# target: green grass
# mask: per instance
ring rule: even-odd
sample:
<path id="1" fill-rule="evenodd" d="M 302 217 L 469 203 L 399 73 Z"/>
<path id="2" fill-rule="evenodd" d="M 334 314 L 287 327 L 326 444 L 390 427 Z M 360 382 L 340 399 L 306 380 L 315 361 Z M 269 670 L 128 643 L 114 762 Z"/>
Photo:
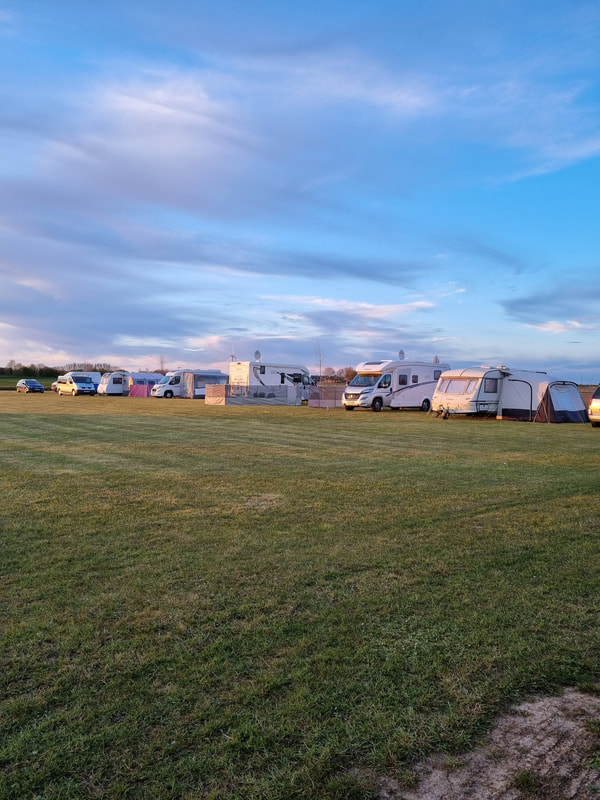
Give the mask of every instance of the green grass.
<path id="1" fill-rule="evenodd" d="M 434 749 L 457 755 L 479 737 L 497 711 L 530 692 L 553 692 L 568 684 L 592 685 L 599 677 L 599 519 L 598 466 L 600 434 L 588 425 L 538 425 L 455 418 L 445 421 L 418 413 L 378 414 L 302 408 L 211 408 L 199 402 L 0 394 L 1 659 L 0 664 L 0 798 L 82 798 L 375 798 L 377 775 L 407 778 L 412 763 Z"/>

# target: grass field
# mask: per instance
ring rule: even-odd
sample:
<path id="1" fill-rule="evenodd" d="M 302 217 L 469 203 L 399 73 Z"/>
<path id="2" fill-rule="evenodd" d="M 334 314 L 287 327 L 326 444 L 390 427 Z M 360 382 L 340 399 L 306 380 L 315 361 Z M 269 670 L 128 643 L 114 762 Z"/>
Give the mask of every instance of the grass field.
<path id="1" fill-rule="evenodd" d="M 1 586 L 0 798 L 236 798 L 268 800 L 375 797 L 377 775 L 409 781 L 411 764 L 437 749 L 454 755 L 471 746 L 501 708 L 526 694 L 553 692 L 567 685 L 587 685 L 600 678 L 599 472 L 600 432 L 587 425 L 541 425 L 454 418 L 446 421 L 418 413 L 352 413 L 302 408 L 207 407 L 202 402 L 0 393 Z"/>

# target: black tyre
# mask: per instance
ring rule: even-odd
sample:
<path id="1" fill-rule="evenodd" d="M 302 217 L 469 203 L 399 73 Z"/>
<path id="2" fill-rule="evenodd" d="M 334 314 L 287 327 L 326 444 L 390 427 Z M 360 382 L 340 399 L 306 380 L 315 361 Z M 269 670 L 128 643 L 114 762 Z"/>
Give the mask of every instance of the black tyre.
<path id="1" fill-rule="evenodd" d="M 379 412 L 381 411 L 383 406 L 383 402 L 382 398 L 378 397 L 372 401 L 372 405 L 371 407 L 373 412 Z"/>
<path id="2" fill-rule="evenodd" d="M 421 410 L 424 412 L 429 412 L 431 408 L 431 404 L 430 400 L 426 398 L 427 399 L 424 399 L 421 405 Z"/>
<path id="3" fill-rule="evenodd" d="M 167 390 L 166 392 L 165 390 L 164 397 L 167 398 L 171 398 L 173 397 L 173 393 L 171 390 Z"/>
<path id="4" fill-rule="evenodd" d="M 345 405 L 344 407 L 346 411 L 353 411 L 354 409 L 354 407 L 353 406 L 349 406 Z"/>

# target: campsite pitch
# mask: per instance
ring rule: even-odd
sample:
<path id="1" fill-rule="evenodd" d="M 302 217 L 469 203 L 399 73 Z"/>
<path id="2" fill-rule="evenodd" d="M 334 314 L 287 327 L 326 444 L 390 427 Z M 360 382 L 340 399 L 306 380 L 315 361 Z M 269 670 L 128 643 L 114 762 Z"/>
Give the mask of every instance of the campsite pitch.
<path id="1" fill-rule="evenodd" d="M 419 412 L 375 414 L 326 409 L 209 407 L 198 401 L 2 394 L 0 398 L 3 637 L 0 650 L 0 797 L 240 798 L 262 800 L 316 797 L 325 800 L 381 797 L 382 777 L 402 791 L 417 791 L 418 764 L 436 752 L 455 764 L 484 740 L 498 715 L 520 700 L 595 685 L 599 672 L 598 598 L 600 594 L 597 471 L 600 437 L 590 425 L 538 425 L 478 420 L 439 420 Z M 522 796 L 530 796 L 543 776 L 526 764 L 517 776 Z M 597 732 L 598 713 L 592 709 L 587 730 Z M 598 750 L 591 749 L 590 763 L 597 766 Z"/>

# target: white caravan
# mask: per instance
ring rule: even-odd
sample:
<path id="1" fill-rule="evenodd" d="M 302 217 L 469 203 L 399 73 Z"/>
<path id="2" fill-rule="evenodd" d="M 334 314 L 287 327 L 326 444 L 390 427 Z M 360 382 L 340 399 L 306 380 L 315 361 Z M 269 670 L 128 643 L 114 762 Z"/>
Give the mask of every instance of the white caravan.
<path id="1" fill-rule="evenodd" d="M 205 385 L 226 385 L 229 377 L 219 369 L 196 369 L 190 370 L 178 369 L 167 372 L 161 380 L 152 387 L 151 396 L 169 398 L 177 397 L 200 398 L 205 398 Z"/>
<path id="2" fill-rule="evenodd" d="M 445 371 L 440 377 L 433 396 L 433 407 L 438 413 L 447 415 L 452 413 L 467 414 L 493 415 L 497 414 L 503 378 L 511 372 L 504 366 L 495 368 L 489 367 L 479 367 Z"/>
<path id="3" fill-rule="evenodd" d="M 432 398 L 439 376 L 451 366 L 446 363 L 396 360 L 365 361 L 356 366 L 357 374 L 346 387 L 342 400 L 345 409 L 351 411 L 357 408 L 369 408 L 376 412 L 387 406 L 395 410 L 402 408 L 418 408 L 428 412 L 432 406 Z"/>
<path id="4" fill-rule="evenodd" d="M 497 419 L 536 422 L 587 422 L 585 405 L 575 383 L 550 376 L 542 371 L 513 370 L 502 366 L 496 368 L 484 367 L 445 372 L 440 378 L 434 396 L 434 409 L 445 416 L 450 414 L 495 415 Z"/>
<path id="5" fill-rule="evenodd" d="M 283 365 L 267 364 L 260 361 L 238 362 L 230 362 L 229 369 L 229 385 L 252 387 L 257 386 L 271 387 L 284 385 L 297 387 L 303 401 L 308 399 L 308 387 L 315 385 L 307 368 L 303 366 L 293 365 Z"/>
<path id="6" fill-rule="evenodd" d="M 124 371 L 117 371 L 103 374 L 98 387 L 98 394 L 112 395 L 114 396 L 123 395 L 128 396 L 130 387 L 135 385 L 151 387 L 165 376 L 160 373 L 140 373 Z"/>

